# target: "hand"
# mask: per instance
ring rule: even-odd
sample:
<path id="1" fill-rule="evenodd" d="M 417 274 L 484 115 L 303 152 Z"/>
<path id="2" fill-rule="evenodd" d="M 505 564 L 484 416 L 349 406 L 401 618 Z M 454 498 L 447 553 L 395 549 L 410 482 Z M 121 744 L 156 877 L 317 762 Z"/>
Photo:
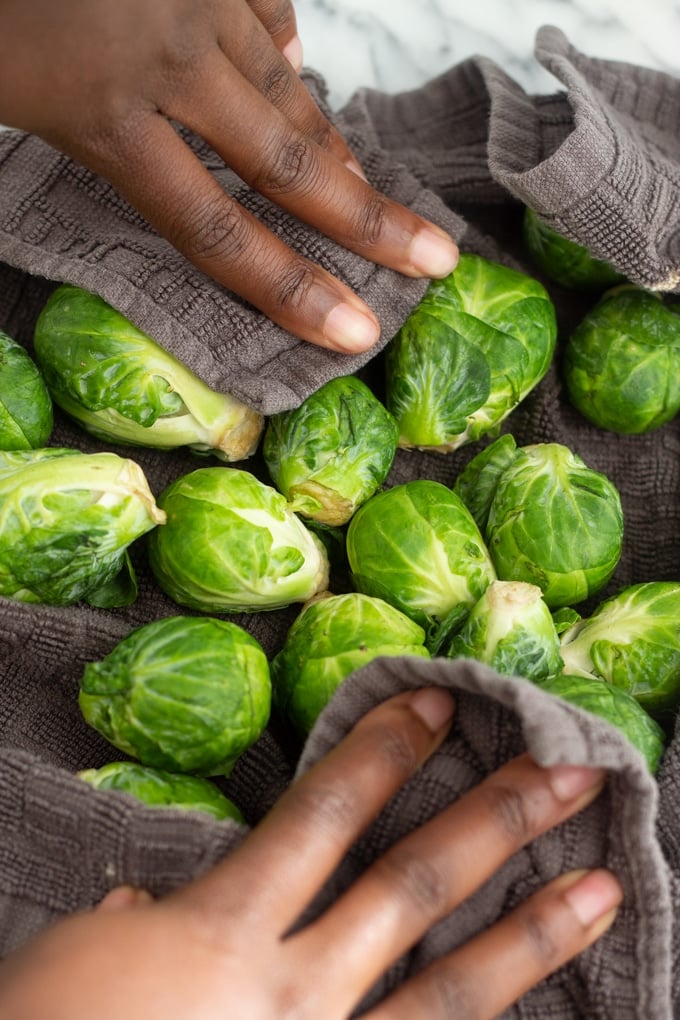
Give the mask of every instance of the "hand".
<path id="1" fill-rule="evenodd" d="M 443 277 L 454 267 L 458 251 L 446 233 L 369 187 L 347 145 L 317 107 L 296 72 L 302 61 L 291 0 L 74 0 L 5 0 L 0 6 L 0 123 L 30 131 L 109 180 L 152 225 L 201 270 L 254 305 L 280 325 L 315 344 L 352 353 L 370 348 L 379 337 L 378 318 L 352 291 L 319 266 L 297 255 L 226 193 L 180 137 L 171 120 L 195 131 L 254 189 L 355 252 L 411 276 Z"/>
<path id="2" fill-rule="evenodd" d="M 187 887 L 158 901 L 131 889 L 117 889 L 99 909 L 60 922 L 0 964 L 0 1014 L 19 1020 L 147 1020 L 151 1016 L 174 1020 L 288 1020 L 343 1020 L 386 968 L 495 872 L 511 854 L 545 830 L 569 817 L 595 798 L 605 782 L 601 771 L 563 766 L 542 770 L 525 754 L 507 764 L 441 814 L 397 843 L 318 919 L 287 936 L 302 911 L 376 813 L 445 738 L 452 712 L 451 696 L 437 688 L 399 694 L 367 714 L 332 752 L 289 789 L 274 809 L 230 857 Z M 533 985 L 596 939 L 610 924 L 622 895 L 617 882 L 607 871 L 565 874 L 544 887 L 509 916 L 409 981 L 366 1015 L 367 1020 L 443 1020 L 460 1016 L 490 1019 Z"/>

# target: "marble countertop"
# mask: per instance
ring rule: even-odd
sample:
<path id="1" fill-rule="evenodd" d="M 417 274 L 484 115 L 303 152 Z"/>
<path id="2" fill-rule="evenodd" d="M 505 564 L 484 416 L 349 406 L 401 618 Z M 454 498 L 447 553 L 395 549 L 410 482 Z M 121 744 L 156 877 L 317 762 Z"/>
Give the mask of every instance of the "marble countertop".
<path id="1" fill-rule="evenodd" d="M 481 54 L 494 60 L 529 92 L 554 92 L 556 80 L 533 59 L 533 47 L 536 28 L 549 23 L 562 29 L 574 45 L 588 55 L 631 62 L 680 75 L 680 0 L 481 0 L 466 3 L 461 0 L 294 0 L 306 64 L 325 75 L 332 105 L 339 108 L 358 87 L 367 86 L 391 92 L 414 88 L 469 56 Z"/>

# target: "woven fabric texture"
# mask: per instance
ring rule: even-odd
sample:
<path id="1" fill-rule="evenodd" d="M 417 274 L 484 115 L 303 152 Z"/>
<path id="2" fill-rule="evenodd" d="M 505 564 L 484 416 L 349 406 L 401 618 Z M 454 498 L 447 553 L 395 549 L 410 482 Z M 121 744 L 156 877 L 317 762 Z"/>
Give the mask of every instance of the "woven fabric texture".
<path id="1" fill-rule="evenodd" d="M 680 828 L 680 737 L 671 741 L 656 783 L 623 737 L 601 721 L 547 696 L 528 682 L 509 679 L 470 663 L 383 658 L 357 672 L 343 685 L 300 750 L 273 725 L 222 785 L 241 806 L 249 825 L 255 825 L 293 778 L 331 748 L 366 709 L 395 691 L 428 682 L 455 689 L 459 708 L 450 738 L 362 839 L 309 911 L 322 910 L 386 845 L 433 814 L 508 758 L 527 747 L 542 763 L 569 762 L 606 766 L 611 776 L 604 794 L 588 810 L 515 856 L 471 901 L 440 924 L 371 991 L 370 1003 L 405 977 L 498 918 L 545 881 L 566 869 L 604 864 L 614 869 L 624 885 L 625 903 L 612 929 L 601 941 L 528 994 L 506 1015 L 527 1020 L 670 1020 L 680 1008 Z M 676 294 L 680 289 L 680 81 L 646 69 L 585 57 L 556 29 L 544 28 L 537 39 L 537 56 L 558 79 L 555 94 L 531 97 L 488 59 L 471 59 L 415 92 L 391 96 L 363 89 L 335 117 L 373 184 L 452 231 L 462 247 L 529 270 L 518 237 L 523 202 L 560 230 L 608 260 L 634 282 Z M 100 658 L 136 625 L 179 611 L 153 582 L 142 541 L 132 551 L 141 586 L 138 601 L 122 611 L 36 606 L 0 600 L 0 953 L 5 954 L 47 923 L 95 903 L 112 886 L 125 881 L 161 894 L 207 869 L 244 839 L 248 827 L 175 811 L 155 812 L 122 795 L 95 793 L 73 773 L 112 760 L 112 748 L 83 722 L 76 701 L 84 663 Z M 355 371 L 379 373 L 380 351 L 349 359 L 300 343 L 190 267 L 102 181 L 32 137 L 9 131 L 0 136 L 0 328 L 30 347 L 34 321 L 53 285 L 64 280 L 100 293 L 216 388 L 229 391 L 269 414 L 295 405 L 330 377 Z M 680 578 L 680 433 L 677 420 L 645 436 L 619 436 L 593 428 L 568 405 L 555 367 L 514 415 L 509 425 L 519 444 L 547 441 L 565 443 L 620 488 L 625 518 L 624 554 L 608 591 L 634 582 Z M 228 189 L 289 242 L 349 283 L 379 313 L 386 343 L 424 292 L 425 282 L 408 280 L 345 251 L 247 190 L 199 139 L 187 137 L 199 157 Z M 451 483 L 473 452 L 465 448 L 452 455 L 399 452 L 388 485 L 423 476 Z M 155 494 L 197 463 L 189 454 L 134 450 Z M 274 655 L 297 610 L 234 616 Z M 583 299 L 550 285 L 563 338 L 585 310 Z M 59 415 L 51 444 L 98 450 L 99 445 Z M 323 106 L 323 82 L 310 72 L 305 79 Z"/>

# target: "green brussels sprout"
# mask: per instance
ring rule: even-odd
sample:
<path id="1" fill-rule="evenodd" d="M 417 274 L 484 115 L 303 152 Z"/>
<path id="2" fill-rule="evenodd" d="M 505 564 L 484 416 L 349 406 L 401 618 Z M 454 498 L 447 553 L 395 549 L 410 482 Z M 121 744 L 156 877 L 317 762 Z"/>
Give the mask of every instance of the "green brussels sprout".
<path id="1" fill-rule="evenodd" d="M 282 608 L 292 603 L 306 601 L 328 587 L 329 561 L 324 545 L 291 510 L 284 496 L 248 472 L 233 467 L 199 468 L 171 483 L 159 497 L 158 505 L 168 514 L 163 536 L 152 534 L 149 544 L 149 562 L 160 587 L 178 604 L 207 612 L 244 612 Z"/>
<path id="2" fill-rule="evenodd" d="M 460 631 L 455 635 L 447 652 L 449 658 L 465 657 L 477 659 L 489 665 L 502 674 L 536 680 L 561 671 L 560 642 L 550 611 L 538 586 L 518 581 L 493 581 L 472 608 Z"/>
<path id="3" fill-rule="evenodd" d="M 6 334 L 0 330 L 0 450 L 19 450 L 41 448 L 48 442 L 53 426 L 53 410 L 51 398 L 42 375 L 37 366 L 25 349 Z"/>
<path id="4" fill-rule="evenodd" d="M 623 287 L 606 294 L 578 325 L 567 341 L 564 354 L 564 380 L 571 403 L 596 427 L 622 434 L 641 434 L 655 429 L 675 417 L 680 410 L 680 318 L 655 295 L 634 287 Z"/>
<path id="5" fill-rule="evenodd" d="M 350 593 L 317 599 L 305 607 L 290 628 L 283 647 L 271 662 L 274 703 L 281 714 L 287 717 L 302 736 L 310 731 L 317 717 L 345 678 L 365 664 L 379 656 L 410 655 L 429 658 L 429 653 L 424 646 L 425 632 L 420 626 L 383 600 L 359 593 Z"/>
<path id="6" fill-rule="evenodd" d="M 593 257 L 586 247 L 567 238 L 541 221 L 534 211 L 526 207 L 523 220 L 523 235 L 526 246 L 537 268 L 551 280 L 569 289 L 594 290 L 603 289 L 622 281 L 624 277 L 606 261 Z"/>
<path id="7" fill-rule="evenodd" d="M 127 548 L 136 539 L 165 521 L 165 513 L 156 504 L 141 468 L 134 462 L 111 453 L 84 454 L 72 449 L 48 448 L 32 451 L 0 451 L 0 595 L 25 602 L 65 605 L 84 600 L 94 605 L 108 607 L 129 604 L 136 596 L 137 588 Z"/>
<path id="8" fill-rule="evenodd" d="M 88 663 L 80 681 L 79 704 L 85 720 L 118 749 L 148 766 L 174 772 L 204 775 L 228 775 L 238 757 L 258 739 L 268 721 L 271 703 L 271 685 L 268 660 L 257 640 L 236 624 L 212 617 L 168 617 L 140 626 L 125 637 L 101 661 Z"/>
<path id="9" fill-rule="evenodd" d="M 255 452 L 264 425 L 262 416 L 229 395 L 215 392 L 185 366 L 98 296 L 65 283 L 53 292 L 37 320 L 34 337 L 35 353 L 54 401 L 91 434 L 104 441 L 166 449 L 187 446 L 199 454 L 210 453 L 227 462 L 242 460 Z"/>
<path id="10" fill-rule="evenodd" d="M 367 386 L 355 376 L 334 378 L 312 394 L 296 409 L 269 417 L 263 444 L 263 455 L 272 480 L 297 512 L 328 525 L 343 525 L 350 519 L 357 507 L 377 491 L 389 473 L 397 449 L 398 429 L 392 416 Z"/>
<path id="11" fill-rule="evenodd" d="M 604 719 L 623 732 L 645 759 L 651 773 L 657 772 L 665 747 L 665 735 L 663 729 L 641 706 L 632 696 L 622 689 L 597 678 L 557 674 L 536 682 L 540 688 Z"/>
<path id="12" fill-rule="evenodd" d="M 574 608 L 567 605 L 556 610 L 552 614 L 553 622 L 559 636 L 573 626 L 582 619 L 581 614 Z"/>
<path id="13" fill-rule="evenodd" d="M 480 530 L 484 534 L 487 524 L 490 509 L 500 480 L 505 470 L 513 464 L 517 454 L 517 447 L 514 437 L 509 433 L 501 436 L 479 452 L 457 476 L 454 485 L 454 489 L 471 513 Z"/>
<path id="14" fill-rule="evenodd" d="M 667 581 L 641 583 L 630 586 L 600 604 L 590 617 L 579 621 L 561 636 L 561 650 L 565 671 L 574 675 L 592 676 L 605 680 L 629 693 L 653 716 L 674 712 L 680 705 L 680 583 Z"/>
<path id="15" fill-rule="evenodd" d="M 623 532 L 623 517 L 619 491 L 604 475 L 587 467 L 581 458 L 563 445 L 554 443 L 535 444 L 512 450 L 505 437 L 497 440 L 500 470 L 493 472 L 494 444 L 478 455 L 485 480 L 484 491 L 473 508 L 499 579 L 524 581 L 540 586 L 545 601 L 551 609 L 580 602 L 600 590 L 610 579 L 621 555 Z M 475 487 L 475 457 L 462 474 L 462 484 L 453 486 L 462 498 Z"/>
<path id="16" fill-rule="evenodd" d="M 244 824 L 243 815 L 237 806 L 219 790 L 213 782 L 202 777 L 174 773 L 141 765 L 135 762 L 122 761 L 110 763 L 97 769 L 81 770 L 77 775 L 94 788 L 103 791 L 113 790 L 129 794 L 150 807 L 190 810 L 206 813 L 218 820 L 230 819 Z"/>
<path id="17" fill-rule="evenodd" d="M 543 285 L 529 276 L 472 254 L 462 254 L 455 270 L 446 279 L 433 281 L 426 294 L 388 346 L 386 353 L 387 391 L 386 403 L 399 425 L 399 445 L 447 452 L 497 431 L 500 424 L 545 375 L 553 357 L 557 333 L 555 309 Z"/>
<path id="18" fill-rule="evenodd" d="M 359 509 L 350 522 L 347 533 L 348 560 L 355 588 L 359 591 L 382 599 L 400 610 L 426 630 L 428 650 L 436 652 L 444 636 L 457 627 L 492 580 L 497 579 L 492 563 L 474 519 L 458 496 L 448 486 L 426 479 L 417 479 L 376 494 Z"/>

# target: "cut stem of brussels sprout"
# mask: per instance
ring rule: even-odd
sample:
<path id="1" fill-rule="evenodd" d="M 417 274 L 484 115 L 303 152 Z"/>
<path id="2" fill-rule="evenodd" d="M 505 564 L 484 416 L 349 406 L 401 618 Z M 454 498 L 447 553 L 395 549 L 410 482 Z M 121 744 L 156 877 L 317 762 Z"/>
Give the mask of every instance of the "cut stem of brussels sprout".
<path id="1" fill-rule="evenodd" d="M 338 526 L 347 523 L 357 508 L 378 490 L 388 475 L 397 448 L 398 428 L 393 418 L 368 387 L 356 377 L 348 376 L 331 380 L 310 396 L 295 410 L 272 416 L 268 422 L 263 444 L 263 454 L 272 480 L 296 511 L 323 524 Z"/>
<path id="2" fill-rule="evenodd" d="M 264 424 L 263 416 L 231 396 L 214 391 L 188 368 L 99 297 L 66 283 L 53 292 L 37 320 L 34 338 L 36 357 L 55 403 L 99 439 L 163 449 L 187 446 L 199 453 L 210 453 L 225 461 L 239 461 L 251 455 L 257 447 Z"/>
<path id="3" fill-rule="evenodd" d="M 247 612 L 281 608 L 296 602 L 304 602 L 328 587 L 329 561 L 324 545 L 291 509 L 284 496 L 249 473 L 235 468 L 216 467 L 199 469 L 176 480 L 160 496 L 158 502 L 169 517 L 162 534 L 149 543 L 150 564 L 160 587 L 178 604 L 208 612 Z"/>
<path id="4" fill-rule="evenodd" d="M 559 640 L 550 611 L 543 598 L 540 587 L 524 582 L 496 581 L 491 583 L 470 612 L 459 633 L 454 639 L 448 653 L 449 657 L 470 657 L 486 663 L 505 675 L 520 676 L 533 680 L 542 678 L 561 671 L 562 661 L 559 651 Z"/>

